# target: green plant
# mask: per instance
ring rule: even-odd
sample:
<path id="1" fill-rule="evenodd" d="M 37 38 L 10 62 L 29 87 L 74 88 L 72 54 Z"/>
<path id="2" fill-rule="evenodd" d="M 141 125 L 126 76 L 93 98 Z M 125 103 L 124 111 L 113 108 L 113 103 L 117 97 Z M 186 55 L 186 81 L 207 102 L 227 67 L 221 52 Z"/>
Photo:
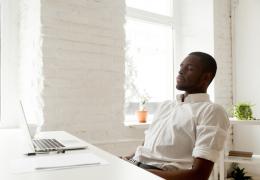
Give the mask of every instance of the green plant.
<path id="1" fill-rule="evenodd" d="M 248 103 L 239 103 L 235 105 L 234 105 L 233 109 L 233 113 L 234 117 L 235 117 L 240 120 L 252 120 L 253 118 L 252 107 L 251 109 L 252 105 Z"/>
<path id="2" fill-rule="evenodd" d="M 250 176 L 246 176 L 247 171 L 246 173 L 244 170 L 246 169 L 244 168 L 241 169 L 238 165 L 237 163 L 232 163 L 232 167 L 233 171 L 231 173 L 231 177 L 235 180 L 252 180 L 252 177 Z"/>
<path id="3" fill-rule="evenodd" d="M 147 103 L 150 99 L 150 97 L 146 91 L 144 91 L 144 93 L 140 96 L 139 109 L 140 111 L 144 111 L 145 109 L 145 107 Z"/>

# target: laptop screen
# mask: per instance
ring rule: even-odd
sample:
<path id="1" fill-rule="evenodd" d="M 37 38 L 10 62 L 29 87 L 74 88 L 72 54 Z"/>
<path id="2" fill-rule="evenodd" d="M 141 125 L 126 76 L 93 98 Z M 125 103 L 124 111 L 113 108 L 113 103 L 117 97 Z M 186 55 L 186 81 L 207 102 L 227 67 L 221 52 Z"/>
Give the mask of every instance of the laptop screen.
<path id="1" fill-rule="evenodd" d="M 22 101 L 20 101 L 21 108 L 23 116 L 22 121 L 21 119 L 21 123 L 22 129 L 23 129 L 26 136 L 26 138 L 30 141 L 28 141 L 33 150 L 35 150 L 35 147 L 34 149 L 32 138 L 33 140 L 32 132 L 31 134 L 30 129 L 27 121 L 25 112 L 24 107 Z"/>

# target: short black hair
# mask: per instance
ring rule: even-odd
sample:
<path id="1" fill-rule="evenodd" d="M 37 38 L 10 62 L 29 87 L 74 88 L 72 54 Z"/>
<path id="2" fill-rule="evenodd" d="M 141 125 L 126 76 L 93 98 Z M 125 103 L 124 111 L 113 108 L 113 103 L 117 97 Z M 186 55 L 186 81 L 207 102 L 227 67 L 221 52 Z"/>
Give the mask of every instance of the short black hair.
<path id="1" fill-rule="evenodd" d="M 206 72 L 208 72 L 212 74 L 212 78 L 210 82 L 214 79 L 217 69 L 217 64 L 214 58 L 210 55 L 206 53 L 202 52 L 192 52 L 188 55 L 193 55 L 198 57 L 202 63 L 203 67 L 203 71 Z"/>

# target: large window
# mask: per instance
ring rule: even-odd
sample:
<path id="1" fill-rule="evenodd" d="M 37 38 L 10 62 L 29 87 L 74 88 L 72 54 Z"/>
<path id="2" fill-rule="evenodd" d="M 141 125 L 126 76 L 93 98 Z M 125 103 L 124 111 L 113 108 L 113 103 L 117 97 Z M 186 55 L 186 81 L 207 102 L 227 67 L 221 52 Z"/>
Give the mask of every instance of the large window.
<path id="1" fill-rule="evenodd" d="M 126 0 L 126 5 L 127 7 L 125 31 L 126 35 L 126 107 L 126 113 L 132 113 L 137 107 L 141 97 L 144 96 L 149 96 L 148 108 L 150 108 L 150 112 L 154 111 L 156 105 L 160 102 L 167 99 L 172 99 L 174 94 L 173 61 L 173 52 L 174 30 L 172 6 L 173 6 L 172 0 Z"/>

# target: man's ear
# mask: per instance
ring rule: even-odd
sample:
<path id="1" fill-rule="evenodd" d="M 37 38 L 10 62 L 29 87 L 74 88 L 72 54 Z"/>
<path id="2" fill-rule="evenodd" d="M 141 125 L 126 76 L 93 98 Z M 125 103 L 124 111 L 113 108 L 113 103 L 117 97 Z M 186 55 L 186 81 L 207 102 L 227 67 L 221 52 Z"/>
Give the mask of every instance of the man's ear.
<path id="1" fill-rule="evenodd" d="M 206 73 L 204 73 L 202 77 L 202 82 L 205 84 L 209 85 L 211 81 L 212 77 L 212 73 L 208 72 Z"/>

